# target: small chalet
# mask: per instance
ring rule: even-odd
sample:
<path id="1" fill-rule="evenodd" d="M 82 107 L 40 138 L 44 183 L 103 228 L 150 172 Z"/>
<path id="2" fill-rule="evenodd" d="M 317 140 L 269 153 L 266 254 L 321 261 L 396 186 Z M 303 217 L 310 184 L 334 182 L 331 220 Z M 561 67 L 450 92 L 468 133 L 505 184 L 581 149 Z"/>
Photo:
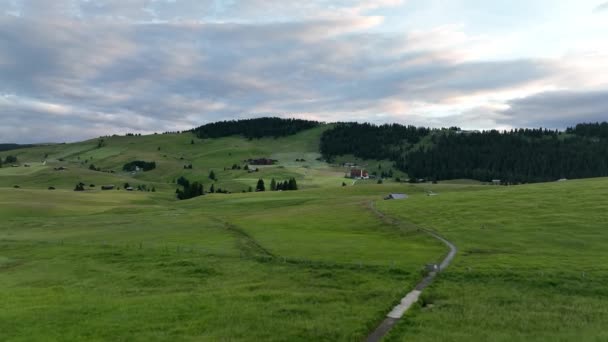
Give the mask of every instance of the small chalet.
<path id="1" fill-rule="evenodd" d="M 252 165 L 273 165 L 278 161 L 268 158 L 260 158 L 256 159 L 250 159 L 246 160 L 246 162 Z"/>
<path id="2" fill-rule="evenodd" d="M 362 169 L 352 168 L 354 169 L 351 169 L 349 174 L 351 179 L 369 179 L 369 175 L 367 171 Z"/>

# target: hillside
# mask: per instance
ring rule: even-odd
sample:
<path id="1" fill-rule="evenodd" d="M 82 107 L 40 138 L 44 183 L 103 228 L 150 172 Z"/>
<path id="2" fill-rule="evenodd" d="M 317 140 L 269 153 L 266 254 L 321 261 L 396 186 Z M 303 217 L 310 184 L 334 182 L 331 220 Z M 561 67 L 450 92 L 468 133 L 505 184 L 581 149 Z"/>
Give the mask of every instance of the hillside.
<path id="1" fill-rule="evenodd" d="M 339 186 L 344 173 L 342 169 L 334 169 L 316 159 L 320 157 L 318 145 L 320 136 L 328 126 L 320 126 L 287 137 L 251 139 L 235 136 L 211 139 L 199 139 L 191 133 L 163 134 L 144 136 L 116 136 L 99 138 L 79 143 L 42 146 L 5 152 L 0 157 L 12 155 L 17 157 L 20 165 L 31 164 L 28 168 L 22 166 L 18 168 L 5 167 L 0 169 L 0 186 L 9 187 L 16 185 L 23 187 L 46 188 L 51 186 L 61 189 L 73 189 L 77 182 L 99 186 L 106 184 L 121 186 L 125 183 L 132 185 L 144 184 L 157 190 L 175 191 L 175 180 L 184 175 L 189 180 L 202 182 L 208 188 L 212 186 L 234 192 L 240 192 L 256 185 L 257 180 L 262 178 L 269 182 L 272 178 L 286 180 L 293 177 L 304 187 L 315 187 L 331 182 Z M 123 165 L 136 160 L 156 162 L 156 169 L 134 174 L 123 170 Z M 279 161 L 273 166 L 254 166 L 259 171 L 251 173 L 243 169 L 248 159 L 269 158 Z M 212 170 L 217 175 L 217 182 L 207 178 Z M 67 168 L 61 172 L 54 169 L 61 167 Z M 92 164 L 99 171 L 90 170 Z M 233 165 L 237 165 L 240 169 L 232 170 Z"/>
<path id="2" fill-rule="evenodd" d="M 441 262 L 449 249 L 427 232 L 437 232 L 459 248 L 453 263 L 442 271 L 386 336 L 387 341 L 480 341 L 605 339 L 604 324 L 608 315 L 604 284 L 608 279 L 603 247 L 608 241 L 604 224 L 608 177 L 503 187 L 467 179 L 412 184 L 396 181 L 407 176 L 391 156 L 373 147 L 332 155 L 329 162 L 321 158 L 322 145 L 338 131 L 345 142 L 355 136 L 372 138 L 376 135 L 353 134 L 339 125 L 317 124 L 289 135 L 254 138 L 242 134 L 200 139 L 193 132 L 105 137 L 77 143 L 29 147 L 0 153 L 3 159 L 10 157 L 11 163 L 0 169 L 0 312 L 0 340 L 121 340 L 342 341 L 363 340 L 381 324 L 391 309 L 425 277 L 427 265 Z M 389 127 L 394 134 L 383 136 L 381 148 L 399 143 L 404 149 L 390 149 L 407 155 L 437 148 L 442 137 L 462 137 L 458 131 Z M 541 135 L 534 139 L 565 140 L 577 135 L 587 143 L 604 143 L 598 129 L 580 126 L 566 133 L 527 132 Z M 271 180 L 297 179 L 298 191 L 247 192 L 263 178 L 268 186 Z M 205 195 L 179 202 L 176 197 L 180 176 L 204 185 Z M 392 179 L 346 180 L 344 163 L 355 163 L 379 175 L 393 173 Z M 408 195 L 403 200 L 383 201 L 391 193 Z M 212 185 L 232 193 L 207 193 Z M 101 191 L 101 185 L 114 185 L 121 190 Z M 408 141 L 400 141 L 402 129 L 411 133 Z M 145 191 L 124 191 L 125 183 Z M 73 191 L 81 181 L 85 191 Z M 261 159 L 261 165 L 252 165 L 251 159 Z M 379 129 L 364 125 L 362 131 Z"/>

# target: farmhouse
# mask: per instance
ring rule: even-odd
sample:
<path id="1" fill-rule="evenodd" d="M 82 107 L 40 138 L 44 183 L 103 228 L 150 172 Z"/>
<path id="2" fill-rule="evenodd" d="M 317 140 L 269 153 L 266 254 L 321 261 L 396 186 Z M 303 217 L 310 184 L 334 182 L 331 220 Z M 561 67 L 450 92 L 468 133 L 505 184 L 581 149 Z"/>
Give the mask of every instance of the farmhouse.
<path id="1" fill-rule="evenodd" d="M 502 181 L 501 183 L 501 180 L 497 179 L 493 179 L 495 180 L 492 180 L 492 184 L 495 185 L 501 185 Z"/>
<path id="2" fill-rule="evenodd" d="M 353 179 L 369 179 L 369 175 L 367 171 L 362 169 L 360 169 L 354 168 L 350 170 L 349 177 Z"/>
<path id="3" fill-rule="evenodd" d="M 132 187 L 126 187 L 125 190 L 128 191 L 134 191 L 134 188 Z"/>
<path id="4" fill-rule="evenodd" d="M 244 162 L 246 162 L 252 165 L 274 165 L 274 164 L 279 161 L 273 159 L 267 158 L 259 158 L 255 159 L 249 159 Z"/>
<path id="5" fill-rule="evenodd" d="M 393 194 L 390 194 L 383 199 L 388 200 L 400 200 L 409 198 L 409 196 L 405 194 L 395 193 L 391 193 Z"/>

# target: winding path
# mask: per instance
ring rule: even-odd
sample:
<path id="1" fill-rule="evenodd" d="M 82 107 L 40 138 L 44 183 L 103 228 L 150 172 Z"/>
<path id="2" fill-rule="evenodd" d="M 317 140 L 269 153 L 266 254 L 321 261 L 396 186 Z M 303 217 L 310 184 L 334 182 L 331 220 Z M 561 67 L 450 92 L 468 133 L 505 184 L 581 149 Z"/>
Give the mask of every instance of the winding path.
<path id="1" fill-rule="evenodd" d="M 367 342 L 376 342 L 381 340 L 394 326 L 403 315 L 410 309 L 413 304 L 417 302 L 420 295 L 425 288 L 432 283 L 437 274 L 449 266 L 457 252 L 457 247 L 451 242 L 434 232 L 426 229 L 420 228 L 424 232 L 445 244 L 450 250 L 439 266 L 438 270 L 430 273 L 417 284 L 415 288 L 404 297 L 399 304 L 392 309 L 387 315 L 384 321 L 366 339 Z M 369 207 L 377 216 L 391 224 L 401 226 L 401 221 L 388 217 L 376 208 L 373 201 L 371 201 Z"/>

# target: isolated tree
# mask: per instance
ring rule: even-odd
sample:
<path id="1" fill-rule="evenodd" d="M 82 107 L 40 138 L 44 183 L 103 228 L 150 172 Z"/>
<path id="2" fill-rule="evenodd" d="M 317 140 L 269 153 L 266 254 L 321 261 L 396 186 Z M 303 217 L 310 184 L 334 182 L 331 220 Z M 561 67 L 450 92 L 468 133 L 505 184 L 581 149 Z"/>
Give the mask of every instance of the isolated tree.
<path id="1" fill-rule="evenodd" d="M 379 180 L 378 178 L 377 184 L 383 184 L 383 180 L 380 178 Z"/>
<path id="2" fill-rule="evenodd" d="M 209 174 L 208 178 L 215 181 L 217 180 L 216 176 L 213 170 L 211 170 Z"/>
<path id="3" fill-rule="evenodd" d="M 78 183 L 75 187 L 74 191 L 82 191 L 86 190 L 84 188 L 84 184 L 82 183 Z"/>
<path id="4" fill-rule="evenodd" d="M 342 186 L 344 187 L 348 185 L 344 182 L 342 182 Z"/>
<path id="5" fill-rule="evenodd" d="M 253 188 L 250 186 L 249 186 L 247 191 L 249 192 L 253 192 Z"/>
<path id="6" fill-rule="evenodd" d="M 9 155 L 5 158 L 5 162 L 6 164 L 17 163 L 18 160 L 16 156 Z"/>
<path id="7" fill-rule="evenodd" d="M 256 191 L 262 192 L 265 191 L 265 185 L 263 179 L 259 179 L 256 186 Z"/>
<path id="8" fill-rule="evenodd" d="M 191 145 L 194 145 L 195 143 L 193 139 L 191 141 Z"/>
<path id="9" fill-rule="evenodd" d="M 270 190 L 272 191 L 276 191 L 277 189 L 277 184 L 274 178 L 272 178 L 270 185 Z"/>
<path id="10" fill-rule="evenodd" d="M 209 190 L 210 193 L 215 193 L 215 189 L 214 184 L 212 184 Z"/>

